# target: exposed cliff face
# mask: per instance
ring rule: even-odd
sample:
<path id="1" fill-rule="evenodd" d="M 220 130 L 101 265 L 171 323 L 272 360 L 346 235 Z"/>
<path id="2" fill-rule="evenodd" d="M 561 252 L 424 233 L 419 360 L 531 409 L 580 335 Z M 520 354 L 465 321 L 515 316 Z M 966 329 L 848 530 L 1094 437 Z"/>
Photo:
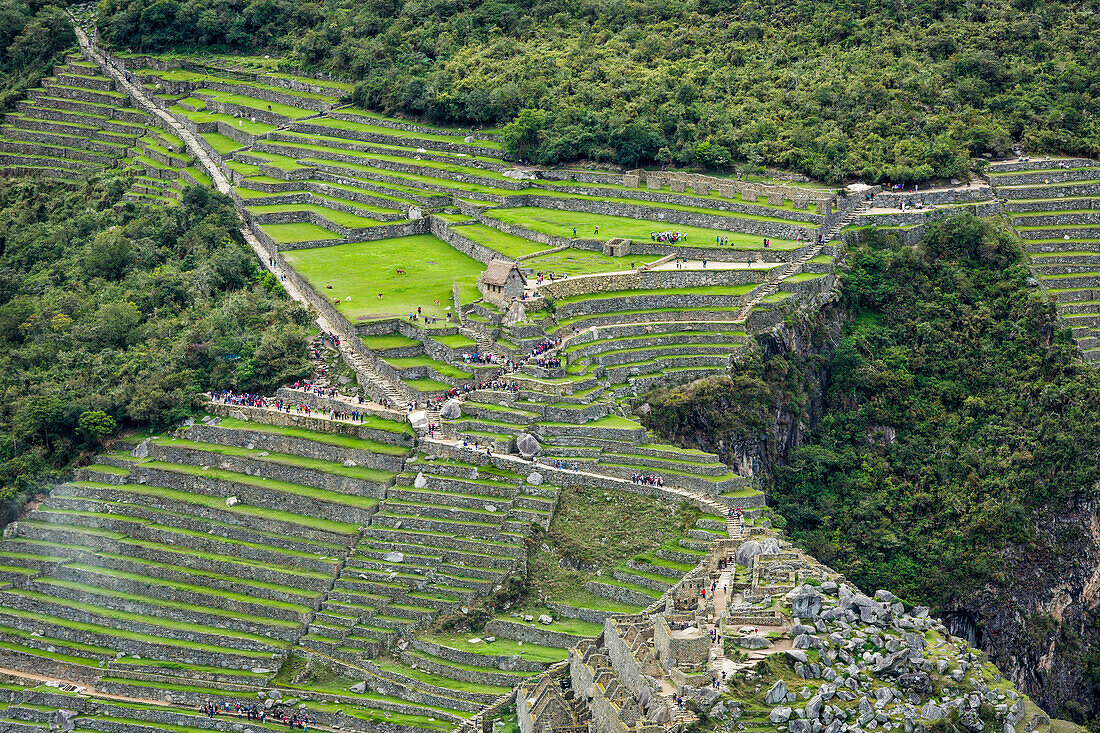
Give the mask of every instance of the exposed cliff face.
<path id="1" fill-rule="evenodd" d="M 793 324 L 784 323 L 757 336 L 758 351 L 732 373 L 729 382 L 694 385 L 673 393 L 673 400 L 666 394 L 651 395 L 649 411 L 642 417 L 647 426 L 684 445 L 715 453 L 743 475 L 765 478 L 772 468 L 782 462 L 789 451 L 806 443 L 812 430 L 821 420 L 825 411 L 823 388 L 828 380 L 830 354 L 842 328 L 844 313 L 839 307 L 832 305 L 811 314 L 810 319 Z"/>
<path id="2" fill-rule="evenodd" d="M 1100 508 L 1095 501 L 1076 499 L 1055 512 L 1038 517 L 1033 543 L 1012 545 L 1003 551 L 1004 571 L 1001 582 L 986 585 L 979 592 L 944 610 L 944 620 L 952 633 L 965 638 L 988 653 L 1002 673 L 1050 713 L 1077 720 L 1097 715 L 1097 679 L 1100 644 L 1097 609 L 1100 605 Z"/>
<path id="3" fill-rule="evenodd" d="M 1002 570 L 996 581 L 948 607 L 936 609 L 950 632 L 989 654 L 1001 673 L 1050 714 L 1080 722 L 1098 716 L 1100 707 L 1100 503 L 1086 499 L 1078 499 L 1036 518 L 1032 539 L 1005 547 L 1001 554 Z M 783 325 L 757 338 L 762 358 L 743 367 L 759 376 L 763 392 L 750 398 L 744 388 L 736 389 L 737 374 L 727 389 L 693 395 L 681 393 L 675 417 L 657 398 L 647 419 L 671 439 L 717 453 L 743 473 L 758 476 L 767 490 L 771 472 L 783 463 L 792 450 L 809 442 L 812 432 L 825 416 L 824 394 L 830 379 L 832 348 L 840 334 L 846 315 L 839 306 L 832 306 L 798 325 Z M 766 399 L 769 413 L 757 432 L 747 434 L 742 423 L 727 415 L 748 409 L 755 399 Z M 876 429 L 888 444 L 893 441 L 892 429 Z"/>

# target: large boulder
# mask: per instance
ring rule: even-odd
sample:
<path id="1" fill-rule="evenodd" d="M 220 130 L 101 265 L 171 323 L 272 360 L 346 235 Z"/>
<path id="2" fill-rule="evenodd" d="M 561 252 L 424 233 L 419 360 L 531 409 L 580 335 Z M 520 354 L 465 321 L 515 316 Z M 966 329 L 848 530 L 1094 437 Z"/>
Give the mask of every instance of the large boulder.
<path id="1" fill-rule="evenodd" d="M 788 691 L 784 681 L 780 679 L 767 691 L 765 698 L 765 702 L 770 705 L 775 705 L 786 700 Z"/>
<path id="2" fill-rule="evenodd" d="M 741 565 L 746 567 L 750 565 L 753 558 L 759 555 L 779 554 L 779 547 L 778 542 L 773 538 L 769 537 L 759 541 L 755 540 L 749 540 L 741 544 L 738 548 L 736 555 L 736 562 Z"/>
<path id="3" fill-rule="evenodd" d="M 750 649 L 762 649 L 770 647 L 772 644 L 766 637 L 756 634 L 749 634 L 751 635 L 736 637 L 735 640 L 738 646 Z"/>
<path id="4" fill-rule="evenodd" d="M 517 450 L 523 458 L 529 460 L 541 452 L 541 446 L 536 438 L 532 435 L 528 433 L 522 433 L 516 440 L 516 444 Z"/>
<path id="5" fill-rule="evenodd" d="M 422 489 L 426 488 L 428 482 L 426 478 L 422 472 L 418 472 L 413 484 L 415 489 Z"/>
<path id="6" fill-rule="evenodd" d="M 446 401 L 440 411 L 440 415 L 442 419 L 451 420 L 456 420 L 462 416 L 462 411 L 460 402 L 454 398 Z"/>
<path id="7" fill-rule="evenodd" d="M 817 588 L 808 584 L 802 584 L 788 594 L 792 605 L 792 612 L 794 617 L 802 619 L 813 619 L 819 616 L 822 604 L 821 595 Z"/>
<path id="8" fill-rule="evenodd" d="M 792 712 L 792 708 L 783 706 L 785 707 L 775 707 L 769 714 L 769 720 L 773 723 L 778 724 L 785 723 L 790 719 Z"/>

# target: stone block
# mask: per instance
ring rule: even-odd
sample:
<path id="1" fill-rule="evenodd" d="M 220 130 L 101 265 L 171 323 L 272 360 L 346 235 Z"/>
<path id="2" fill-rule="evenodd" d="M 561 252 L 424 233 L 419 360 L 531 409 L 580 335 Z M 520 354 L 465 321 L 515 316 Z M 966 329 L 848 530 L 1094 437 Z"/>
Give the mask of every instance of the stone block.
<path id="1" fill-rule="evenodd" d="M 771 205 L 782 205 L 785 199 L 785 191 L 781 188 L 770 188 L 766 190 L 767 202 Z"/>
<path id="2" fill-rule="evenodd" d="M 736 189 L 733 183 L 720 183 L 718 186 L 718 191 L 720 197 L 727 198 L 734 198 Z"/>
<path id="3" fill-rule="evenodd" d="M 711 184 L 708 182 L 695 181 L 693 185 L 694 194 L 701 196 L 709 196 L 711 192 Z"/>
<path id="4" fill-rule="evenodd" d="M 807 210 L 809 203 L 809 199 L 805 197 L 794 197 L 792 201 L 794 209 L 799 210 Z"/>
<path id="5" fill-rule="evenodd" d="M 671 192 L 676 193 L 684 193 L 686 190 L 686 182 L 682 179 L 676 178 L 678 179 L 672 179 L 669 184 Z"/>
<path id="6" fill-rule="evenodd" d="M 659 175 L 648 175 L 646 178 L 646 188 L 652 190 L 661 190 L 664 184 L 663 177 Z"/>
<path id="7" fill-rule="evenodd" d="M 640 177 L 636 174 L 625 174 L 623 177 L 623 185 L 628 188 L 636 188 L 640 186 Z"/>

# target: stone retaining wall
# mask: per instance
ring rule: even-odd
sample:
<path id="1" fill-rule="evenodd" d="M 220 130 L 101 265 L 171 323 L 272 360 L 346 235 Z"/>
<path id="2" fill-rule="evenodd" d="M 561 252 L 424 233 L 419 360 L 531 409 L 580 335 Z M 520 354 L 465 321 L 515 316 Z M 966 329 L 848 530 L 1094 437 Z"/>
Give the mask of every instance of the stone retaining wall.
<path id="1" fill-rule="evenodd" d="M 389 195 L 386 188 L 379 183 L 365 179 L 358 179 L 352 180 L 339 174 L 319 168 L 313 171 L 312 176 L 315 180 L 370 190 Z M 375 199 L 365 200 L 370 197 L 359 198 L 360 194 L 342 189 L 325 189 L 325 193 L 330 192 L 333 196 L 371 203 L 376 200 L 382 202 L 376 205 L 404 207 L 408 205 L 386 199 Z M 441 194 L 429 196 L 402 192 L 403 197 L 407 196 L 411 201 L 427 206 L 435 206 L 444 205 L 449 198 Z M 310 190 L 321 187 L 314 184 Z"/>
<path id="2" fill-rule="evenodd" d="M 211 453 L 196 449 L 166 445 L 150 444 L 150 456 L 158 460 L 185 465 L 211 465 L 220 469 L 352 495 L 380 498 L 384 495 L 385 484 L 329 473 L 319 470 L 240 456 Z"/>
<path id="3" fill-rule="evenodd" d="M 275 396 L 282 401 L 303 405 L 322 410 L 350 411 L 359 410 L 364 413 L 400 423 L 407 422 L 407 412 L 387 408 L 372 402 L 356 402 L 324 396 L 308 390 L 289 387 L 281 387 L 276 390 Z M 361 437 L 372 435 L 370 440 L 395 445 L 405 445 L 399 432 L 368 427 L 364 425 Z"/>
<path id="4" fill-rule="evenodd" d="M 579 316 L 629 310 L 685 309 L 729 308 L 738 306 L 752 295 L 718 295 L 687 293 L 671 293 L 648 295 L 628 295 L 610 298 L 592 299 L 558 305 L 556 309 L 556 316 L 559 320 Z"/>
<path id="5" fill-rule="evenodd" d="M 360 130 L 343 130 L 322 125 L 306 123 L 295 125 L 295 131 L 313 135 L 336 137 L 344 137 L 355 140 L 386 145 L 407 145 L 411 140 L 405 136 L 390 135 Z M 470 144 L 439 141 L 421 138 L 415 140 L 417 145 L 426 149 L 468 154 L 469 155 L 495 155 L 496 151 L 486 149 Z M 334 112 L 327 116 L 338 119 L 349 119 L 353 121 L 363 123 L 363 118 L 354 116 L 350 117 Z"/>
<path id="6" fill-rule="evenodd" d="M 1100 211 L 1085 213 L 1066 213 L 1028 216 L 1015 219 L 1014 226 L 1046 226 L 1053 227 L 1076 226 L 1094 226 L 1100 223 Z M 1100 209 L 1100 199 L 1097 204 Z"/>
<path id="7" fill-rule="evenodd" d="M 767 278 L 768 270 L 724 269 L 701 270 L 643 270 L 561 279 L 539 285 L 537 290 L 545 297 L 560 299 L 594 293 L 636 290 L 673 289 L 727 285 L 759 284 Z"/>
<path id="8" fill-rule="evenodd" d="M 431 233 L 455 249 L 480 262 L 487 264 L 496 259 L 514 259 L 505 256 L 486 246 L 469 239 L 462 235 L 460 225 L 451 225 L 441 218 L 436 216 L 428 216 Z"/>
<path id="9" fill-rule="evenodd" d="M 577 619 L 593 623 L 604 623 L 607 617 L 614 614 L 611 612 L 599 611 L 594 609 L 578 608 L 550 601 L 551 602 L 547 602 L 547 607 L 560 617 Z"/>
<path id="10" fill-rule="evenodd" d="M 485 627 L 485 633 L 490 635 L 517 640 L 529 644 L 558 648 L 569 648 L 574 646 L 586 637 L 548 629 L 531 626 L 526 624 L 498 618 L 488 622 Z"/>
<path id="11" fill-rule="evenodd" d="M 764 237 L 794 240 L 801 236 L 804 240 L 812 239 L 816 227 L 811 223 L 801 227 L 795 222 L 789 223 L 768 221 L 746 217 L 728 216 L 676 209 L 608 201 L 599 201 L 532 195 L 517 197 L 526 201 L 513 203 L 511 196 L 505 205 L 537 206 L 543 208 L 649 220 L 653 221 L 655 232 L 678 226 L 689 226 L 750 234 Z"/>
<path id="12" fill-rule="evenodd" d="M 585 583 L 585 589 L 595 595 L 628 605 L 644 606 L 650 603 L 655 599 L 640 592 L 596 580 L 591 580 Z"/>
<path id="13" fill-rule="evenodd" d="M 884 208 L 901 208 L 903 204 L 911 209 L 918 204 L 926 207 L 957 204 L 969 204 L 989 201 L 993 199 L 994 193 L 992 187 L 986 184 L 975 186 L 941 190 L 909 192 L 902 192 L 884 191 L 875 195 L 873 202 L 874 206 Z"/>
<path id="14" fill-rule="evenodd" d="M 652 191 L 641 189 L 612 189 L 583 186 L 564 186 L 541 184 L 534 182 L 534 187 L 573 195 L 624 198 L 659 204 L 669 204 L 745 214 L 751 216 L 787 219 L 793 222 L 806 224 L 810 228 L 816 229 L 824 222 L 825 216 L 802 210 L 794 210 L 733 201 L 728 199 L 695 196 L 684 193 Z"/>
<path id="15" fill-rule="evenodd" d="M 259 506 L 270 506 L 273 492 L 266 488 L 224 479 L 210 478 L 152 468 L 142 464 L 136 464 L 131 471 L 132 480 L 140 483 L 143 479 L 157 486 L 171 486 L 177 489 L 215 496 L 238 496 L 243 503 Z M 364 526 L 369 524 L 375 509 L 360 508 L 287 492 L 277 492 L 279 509 L 309 516 L 319 516 Z"/>
<path id="16" fill-rule="evenodd" d="M 302 428 L 314 431 L 335 434 L 350 435 L 359 438 L 403 446 L 412 447 L 415 441 L 414 435 L 410 433 L 398 433 L 377 430 L 352 422 L 336 421 L 308 416 L 273 411 L 260 408 L 238 405 L 229 405 L 221 403 L 209 403 L 203 407 L 208 412 L 228 418 L 232 412 L 239 411 L 249 419 L 258 423 L 278 426 Z M 200 427 L 197 423 L 192 429 Z M 233 428 L 232 432 L 241 432 Z"/>
<path id="17" fill-rule="evenodd" d="M 544 664 L 507 655 L 481 654 L 463 651 L 439 645 L 418 639 L 414 639 L 411 644 L 414 649 L 461 665 L 486 667 L 491 666 L 510 671 L 539 673 L 545 668 Z M 485 648 L 492 649 L 492 643 L 486 643 Z"/>
<path id="18" fill-rule="evenodd" d="M 200 424 L 185 429 L 186 438 L 194 441 L 220 444 L 279 453 L 285 453 L 334 462 L 353 461 L 358 465 L 374 469 L 390 471 L 401 471 L 405 460 L 399 456 L 393 456 L 349 448 L 273 433 L 243 429 L 230 429 Z M 361 427 L 361 437 L 372 440 L 383 438 L 382 442 L 392 443 L 397 434 Z M 412 435 L 405 436 L 411 444 Z"/>
<path id="19" fill-rule="evenodd" d="M 968 206 L 930 208 L 885 214 L 861 214 L 853 223 L 858 226 L 868 225 L 883 226 L 911 226 L 957 215 L 963 213 L 972 213 L 977 216 L 982 217 L 994 216 L 999 212 L 996 204 L 993 200 Z"/>
<path id="20" fill-rule="evenodd" d="M 1075 168 L 1094 167 L 1100 167 L 1100 162 L 1086 158 L 1043 159 L 1002 163 L 988 167 L 987 172 L 1010 172 L 1036 170 L 1043 170 L 1056 168 L 1058 164 L 1065 164 Z"/>
<path id="21" fill-rule="evenodd" d="M 419 140 L 409 139 L 406 146 L 410 147 L 414 144 L 419 147 L 414 154 L 420 159 L 451 164 L 461 163 L 463 166 L 497 172 L 509 170 L 510 166 L 473 157 L 457 158 L 453 155 L 445 155 L 434 152 L 422 147 Z M 304 152 L 301 148 L 278 146 L 277 143 L 289 143 L 299 145 L 305 142 L 303 138 L 277 131 L 265 137 L 263 142 L 256 149 L 290 156 L 295 158 L 312 156 L 313 151 Z M 324 143 L 325 147 L 362 152 L 371 154 L 391 156 L 395 153 L 391 146 L 382 146 L 346 138 L 335 138 L 330 134 Z"/>

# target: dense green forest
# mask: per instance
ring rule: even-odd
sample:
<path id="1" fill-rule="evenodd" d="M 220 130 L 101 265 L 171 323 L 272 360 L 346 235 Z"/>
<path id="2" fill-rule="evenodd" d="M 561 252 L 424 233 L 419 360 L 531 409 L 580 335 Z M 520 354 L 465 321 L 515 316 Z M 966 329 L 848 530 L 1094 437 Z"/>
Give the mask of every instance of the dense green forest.
<path id="1" fill-rule="evenodd" d="M 769 499 L 798 543 L 866 589 L 889 588 L 912 601 L 944 606 L 998 576 L 997 552 L 1010 541 L 1026 544 L 1036 509 L 1060 506 L 1077 491 L 1094 491 L 1100 476 L 1100 376 L 1082 362 L 1068 330 L 1058 325 L 1053 309 L 1028 282 L 1018 242 L 999 226 L 967 215 L 934 223 L 918 248 L 895 245 L 893 237 L 873 235 L 850 249 L 842 279 L 844 331 L 836 345 L 810 355 L 786 352 L 744 364 L 733 378 L 650 395 L 649 425 L 682 439 L 704 431 L 713 441 L 754 446 L 773 433 L 778 411 L 805 422 L 810 398 L 803 380 L 813 372 L 821 378 L 824 418 L 810 433 L 810 443 L 792 451 L 768 482 Z M 820 343 L 832 339 L 827 329 L 809 328 Z"/>
<path id="2" fill-rule="evenodd" d="M 44 472 L 63 465 L 122 428 L 165 427 L 189 415 L 205 389 L 266 390 L 310 372 L 307 350 L 307 311 L 287 300 L 278 282 L 262 268 L 239 234 L 239 222 L 229 199 L 197 185 L 185 190 L 180 206 L 169 208 L 120 200 L 130 180 L 112 176 L 77 186 L 53 182 L 8 181 L 0 183 L 0 430 L 0 499 L 6 516 L 24 492 L 36 488 Z"/>
<path id="3" fill-rule="evenodd" d="M 0 0 L 0 111 L 11 109 L 18 100 L 25 97 L 27 88 L 37 87 L 42 77 L 47 75 L 64 52 L 76 44 L 76 37 L 65 11 L 56 5 L 18 0 Z"/>
<path id="4" fill-rule="evenodd" d="M 375 110 L 417 116 L 441 123 L 507 125 L 505 139 L 512 154 L 547 165 L 579 158 L 628 165 L 657 162 L 719 169 L 775 165 L 828 180 L 857 176 L 875 180 L 918 181 L 964 173 L 982 153 L 1008 153 L 1015 141 L 1028 150 L 1088 154 L 1100 152 L 1100 20 L 1096 0 L 941 0 L 895 1 L 737 0 L 540 0 L 522 4 L 513 0 L 325 0 L 102 0 L 99 24 L 102 38 L 115 49 L 142 52 L 200 48 L 275 52 L 301 67 L 324 69 L 358 81 L 355 100 Z"/>

